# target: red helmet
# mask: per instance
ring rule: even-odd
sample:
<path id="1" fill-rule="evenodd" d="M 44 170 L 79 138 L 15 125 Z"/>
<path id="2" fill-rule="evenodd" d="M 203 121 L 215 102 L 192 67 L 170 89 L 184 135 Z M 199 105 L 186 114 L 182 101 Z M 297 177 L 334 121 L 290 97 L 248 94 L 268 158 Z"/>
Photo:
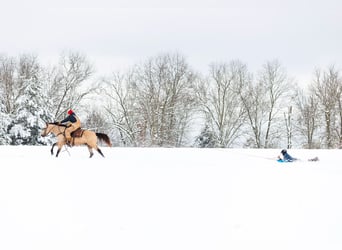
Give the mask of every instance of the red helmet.
<path id="1" fill-rule="evenodd" d="M 69 109 L 67 113 L 70 115 L 74 113 L 75 112 L 71 109 Z"/>

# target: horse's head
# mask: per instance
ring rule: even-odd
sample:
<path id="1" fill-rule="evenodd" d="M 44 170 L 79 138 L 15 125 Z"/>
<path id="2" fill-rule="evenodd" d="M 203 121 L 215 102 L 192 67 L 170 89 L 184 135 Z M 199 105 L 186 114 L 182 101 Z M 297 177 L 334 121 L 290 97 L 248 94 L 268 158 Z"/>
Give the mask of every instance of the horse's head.
<path id="1" fill-rule="evenodd" d="M 51 133 L 53 129 L 53 126 L 56 126 L 52 123 L 50 123 L 46 122 L 46 127 L 42 129 L 41 136 L 44 137 Z"/>
<path id="2" fill-rule="evenodd" d="M 42 129 L 41 136 L 44 137 L 48 135 L 48 131 L 47 133 L 48 129 L 48 124 L 46 121 L 46 127 Z"/>

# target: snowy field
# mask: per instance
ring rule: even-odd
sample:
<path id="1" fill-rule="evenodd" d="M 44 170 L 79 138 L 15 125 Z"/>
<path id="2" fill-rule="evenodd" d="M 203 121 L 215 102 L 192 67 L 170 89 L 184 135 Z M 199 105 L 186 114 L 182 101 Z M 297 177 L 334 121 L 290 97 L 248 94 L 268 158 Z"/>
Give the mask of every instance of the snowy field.
<path id="1" fill-rule="evenodd" d="M 290 155 L 302 159 L 294 163 L 279 163 L 274 160 L 281 149 L 263 150 L 235 149 L 112 148 L 100 147 L 107 158 L 103 158 L 96 152 L 91 160 L 86 147 L 73 148 L 61 153 L 59 159 L 50 155 L 50 147 L 0 146 L 0 249 L 7 250 L 148 250 L 294 250 L 342 250 L 342 150 L 289 150 Z M 318 155 L 320 162 L 308 162 L 307 159 Z"/>

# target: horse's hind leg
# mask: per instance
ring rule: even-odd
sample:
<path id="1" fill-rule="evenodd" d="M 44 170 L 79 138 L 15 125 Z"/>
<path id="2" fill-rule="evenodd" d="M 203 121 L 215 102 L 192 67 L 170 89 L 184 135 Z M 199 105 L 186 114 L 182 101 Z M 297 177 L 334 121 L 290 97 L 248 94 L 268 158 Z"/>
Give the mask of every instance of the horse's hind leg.
<path id="1" fill-rule="evenodd" d="M 87 145 L 90 155 L 89 159 L 90 158 L 92 158 L 93 154 L 94 156 L 93 150 L 91 146 Z"/>
<path id="2" fill-rule="evenodd" d="M 96 145 L 91 146 L 87 144 L 88 149 L 90 153 L 90 159 L 93 155 L 93 148 L 96 149 L 101 156 L 104 157 L 103 153 L 102 152 L 98 146 Z"/>
<path id="3" fill-rule="evenodd" d="M 103 158 L 104 156 L 102 152 L 99 147 L 96 147 L 96 149 Z"/>

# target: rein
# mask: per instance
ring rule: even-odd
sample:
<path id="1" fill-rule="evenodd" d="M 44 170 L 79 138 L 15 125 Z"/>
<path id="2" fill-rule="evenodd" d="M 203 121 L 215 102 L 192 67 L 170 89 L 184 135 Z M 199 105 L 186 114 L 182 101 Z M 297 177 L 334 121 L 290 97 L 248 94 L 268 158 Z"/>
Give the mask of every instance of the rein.
<path id="1" fill-rule="evenodd" d="M 53 128 L 52 128 L 48 131 L 47 132 L 48 125 L 45 129 L 45 135 L 48 135 L 50 132 L 51 134 L 51 132 Z"/>
<path id="2" fill-rule="evenodd" d="M 57 126 L 59 133 L 55 135 L 57 137 L 62 134 L 62 135 L 66 136 L 65 135 L 66 126 L 62 125 L 59 125 L 55 123 L 49 123 L 52 125 Z M 53 126 L 48 133 L 45 134 L 47 134 L 51 133 L 54 128 Z M 62 132 L 60 127 L 64 127 L 64 132 L 63 130 Z"/>
<path id="3" fill-rule="evenodd" d="M 65 136 L 65 134 L 66 126 L 62 126 L 56 125 L 58 128 L 59 132 L 56 136 L 62 135 L 61 134 Z M 61 132 L 61 128 L 59 127 L 64 127 L 64 131 Z"/>

